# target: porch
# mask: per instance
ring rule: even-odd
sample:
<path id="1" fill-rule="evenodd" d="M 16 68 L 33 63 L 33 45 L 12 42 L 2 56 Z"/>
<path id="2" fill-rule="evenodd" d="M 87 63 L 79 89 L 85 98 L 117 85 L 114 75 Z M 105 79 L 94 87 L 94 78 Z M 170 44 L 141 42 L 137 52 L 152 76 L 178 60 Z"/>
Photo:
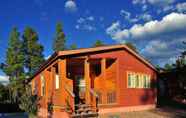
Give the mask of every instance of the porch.
<path id="1" fill-rule="evenodd" d="M 93 112 L 97 113 L 98 111 L 98 106 L 113 104 L 117 103 L 116 80 L 116 74 L 117 70 L 116 65 L 117 60 L 113 58 L 97 58 L 89 57 L 84 57 L 66 58 L 58 60 L 58 65 L 60 81 L 60 87 L 62 90 L 63 97 L 61 99 L 62 103 L 65 108 L 64 109 L 71 114 L 72 114 L 76 113 L 79 107 L 79 105 L 85 105 L 90 106 L 91 110 L 91 112 Z M 58 71 L 54 70 L 55 74 Z"/>

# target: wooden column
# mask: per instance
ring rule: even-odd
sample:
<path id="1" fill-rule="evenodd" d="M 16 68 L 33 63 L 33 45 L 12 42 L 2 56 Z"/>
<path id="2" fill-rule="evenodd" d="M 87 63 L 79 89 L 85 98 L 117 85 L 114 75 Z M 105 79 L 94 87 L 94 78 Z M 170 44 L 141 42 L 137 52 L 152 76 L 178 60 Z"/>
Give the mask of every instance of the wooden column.
<path id="1" fill-rule="evenodd" d="M 51 92 L 50 90 L 51 94 L 50 99 L 52 103 L 54 103 L 55 91 L 55 69 L 52 65 L 50 74 L 51 82 Z"/>
<path id="2" fill-rule="evenodd" d="M 67 107 L 71 107 L 71 109 L 74 109 L 74 96 L 72 95 L 73 93 L 73 80 L 69 79 L 67 76 L 67 59 L 60 59 L 58 63 L 59 64 L 59 68 L 60 84 L 60 91 L 59 96 L 60 94 L 60 100 L 62 104 L 62 106 Z M 71 106 L 68 106 L 69 105 Z"/>
<path id="3" fill-rule="evenodd" d="M 66 95 L 65 92 L 66 94 L 65 88 L 66 78 L 67 80 L 66 73 L 66 59 L 60 59 L 58 60 L 58 64 L 59 78 L 60 78 L 59 81 L 59 87 L 60 91 L 59 96 L 61 97 L 59 97 L 62 104 L 63 105 L 65 106 L 66 102 L 65 104 Z"/>
<path id="4" fill-rule="evenodd" d="M 102 101 L 103 103 L 101 104 L 106 104 L 107 100 L 106 86 L 105 84 L 107 83 L 105 83 L 106 79 L 106 58 L 102 58 L 101 61 L 101 66 L 102 80 L 103 87 L 102 94 Z"/>
<path id="5" fill-rule="evenodd" d="M 87 57 L 84 62 L 84 77 L 86 85 L 86 91 L 85 96 L 86 104 L 90 104 L 90 89 L 91 85 L 90 74 L 90 63 L 88 61 L 88 57 Z"/>

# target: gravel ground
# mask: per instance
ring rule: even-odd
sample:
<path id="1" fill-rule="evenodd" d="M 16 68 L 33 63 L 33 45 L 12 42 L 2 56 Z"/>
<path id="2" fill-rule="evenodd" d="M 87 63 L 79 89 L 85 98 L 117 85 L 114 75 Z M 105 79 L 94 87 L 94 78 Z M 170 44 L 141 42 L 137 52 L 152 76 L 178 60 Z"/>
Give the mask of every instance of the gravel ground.
<path id="1" fill-rule="evenodd" d="M 170 108 L 162 108 L 160 109 L 161 108 L 152 110 L 145 111 L 131 112 L 120 113 L 110 114 L 106 114 L 99 117 L 101 118 L 186 118 L 186 108 L 185 110 L 181 110 Z"/>

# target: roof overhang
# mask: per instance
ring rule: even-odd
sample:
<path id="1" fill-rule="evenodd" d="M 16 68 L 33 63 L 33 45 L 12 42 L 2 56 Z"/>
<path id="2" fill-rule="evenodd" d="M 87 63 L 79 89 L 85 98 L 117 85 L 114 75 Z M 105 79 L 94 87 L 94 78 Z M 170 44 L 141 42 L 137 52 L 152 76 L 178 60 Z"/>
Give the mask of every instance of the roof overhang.
<path id="1" fill-rule="evenodd" d="M 45 62 L 41 65 L 37 72 L 28 80 L 30 80 L 34 77 L 44 69 L 47 67 L 54 61 L 60 57 L 64 57 L 64 58 L 68 56 L 77 56 L 83 54 L 94 53 L 102 51 L 108 51 L 116 49 L 124 49 L 133 55 L 140 60 L 145 64 L 155 71 L 158 72 L 158 71 L 151 63 L 144 59 L 144 57 L 143 57 L 125 45 L 112 45 L 108 46 L 103 46 L 92 48 L 86 48 L 73 50 L 69 50 L 56 52 Z"/>

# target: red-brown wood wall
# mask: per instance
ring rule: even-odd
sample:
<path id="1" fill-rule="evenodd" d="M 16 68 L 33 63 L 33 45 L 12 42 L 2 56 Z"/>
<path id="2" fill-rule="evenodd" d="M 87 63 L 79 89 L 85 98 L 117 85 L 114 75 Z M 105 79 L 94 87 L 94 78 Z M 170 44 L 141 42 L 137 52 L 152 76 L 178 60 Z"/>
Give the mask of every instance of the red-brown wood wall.
<path id="1" fill-rule="evenodd" d="M 90 57 L 101 58 L 115 58 L 116 60 L 111 68 L 106 72 L 106 76 L 111 79 L 115 79 L 116 83 L 117 102 L 116 106 L 134 106 L 138 105 L 155 104 L 156 100 L 156 88 L 148 88 L 150 89 L 144 88 L 146 89 L 140 88 L 127 88 L 127 71 L 129 71 L 148 74 L 151 75 L 151 82 L 157 83 L 156 82 L 157 78 L 156 71 L 151 68 L 138 59 L 127 51 L 123 49 L 121 50 L 115 50 L 108 52 L 103 52 L 95 54 L 89 54 Z M 44 75 L 46 83 L 46 95 L 41 97 L 41 107 L 47 108 L 47 98 L 52 96 L 54 104 L 58 105 L 62 105 L 61 99 L 63 99 L 64 95 L 61 87 L 59 90 L 55 90 L 54 86 L 55 86 L 54 78 L 50 73 L 50 72 L 45 69 L 42 73 Z M 101 89 L 105 92 L 109 92 L 111 88 L 107 85 L 103 85 L 104 82 L 100 79 L 103 78 L 100 76 L 99 80 L 96 80 L 94 87 L 96 88 Z M 41 95 L 40 90 L 41 92 L 40 74 L 39 74 L 31 81 L 37 81 L 38 85 L 38 95 Z M 62 83 L 61 81 L 60 84 Z"/>

